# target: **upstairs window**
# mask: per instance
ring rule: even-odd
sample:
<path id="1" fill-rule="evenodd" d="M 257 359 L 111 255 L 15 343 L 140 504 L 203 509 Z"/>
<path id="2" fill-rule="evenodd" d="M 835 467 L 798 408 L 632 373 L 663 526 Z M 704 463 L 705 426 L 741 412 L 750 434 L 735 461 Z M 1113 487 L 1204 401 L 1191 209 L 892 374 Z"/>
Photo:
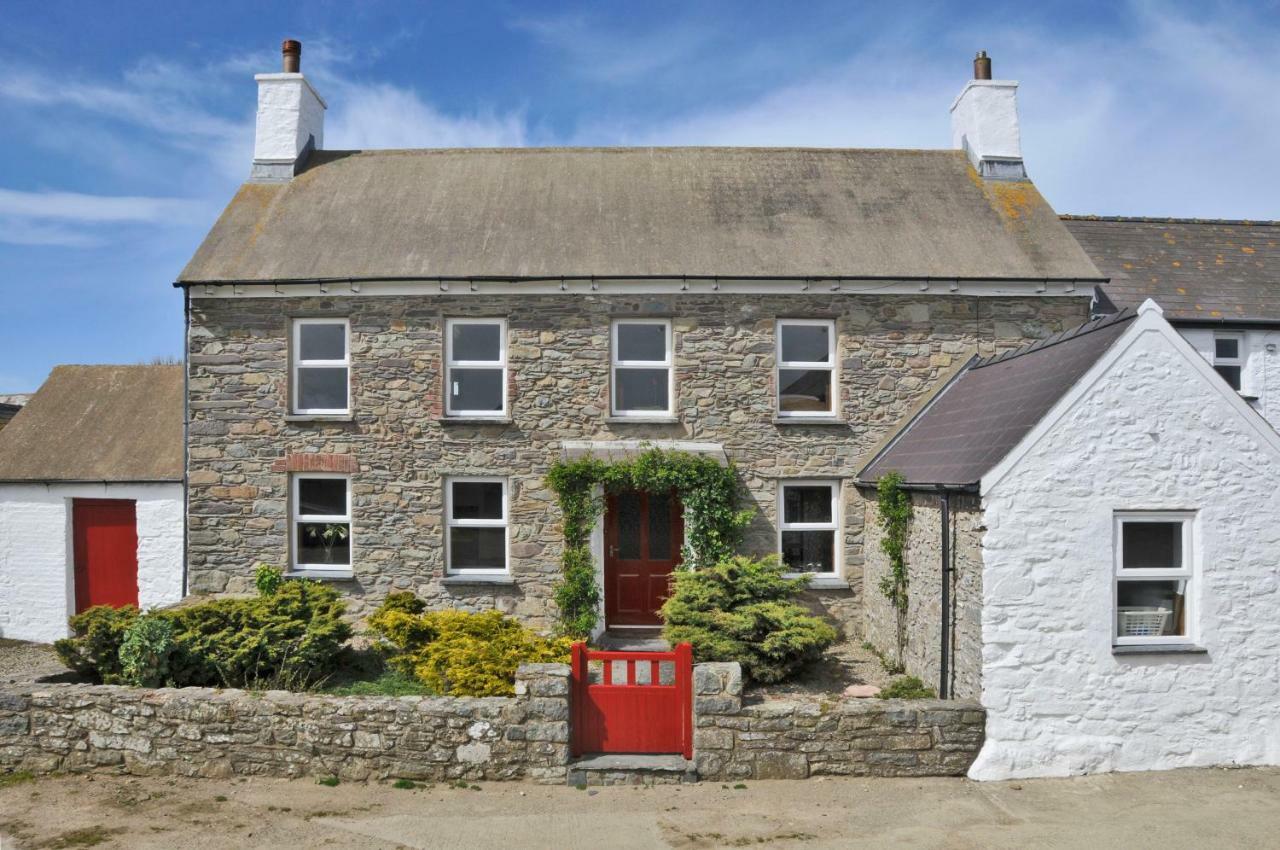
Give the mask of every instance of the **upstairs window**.
<path id="1" fill-rule="evenodd" d="M 1193 564 L 1192 516 L 1188 514 L 1142 512 L 1117 514 L 1115 526 L 1115 589 L 1114 640 L 1117 645 L 1174 643 L 1187 643 L 1191 640 Z"/>
<path id="2" fill-rule="evenodd" d="M 350 479 L 346 476 L 337 474 L 311 473 L 292 476 L 293 565 L 295 570 L 351 570 L 351 543 Z"/>
<path id="3" fill-rule="evenodd" d="M 446 321 L 446 415 L 462 417 L 501 417 L 506 414 L 507 352 L 505 321 L 498 319 L 455 319 Z"/>
<path id="4" fill-rule="evenodd" d="M 349 395 L 350 360 L 349 355 L 349 322 L 344 318 L 298 319 L 293 322 L 292 367 L 293 412 L 299 414 L 346 414 L 350 412 Z"/>
<path id="5" fill-rule="evenodd" d="M 834 481 L 789 481 L 781 484 L 779 490 L 779 544 L 782 560 L 791 574 L 838 575 L 837 555 L 839 544 L 839 483 Z"/>
<path id="6" fill-rule="evenodd" d="M 829 320 L 802 320 L 788 319 L 777 322 L 777 365 L 778 415 L 782 417 L 832 417 L 835 413 L 835 324 Z"/>
<path id="7" fill-rule="evenodd" d="M 1213 364 L 1215 369 L 1228 383 L 1232 388 L 1239 392 L 1242 388 L 1242 378 L 1244 362 L 1243 355 L 1243 334 L 1216 334 L 1214 340 L 1214 357 Z"/>
<path id="8" fill-rule="evenodd" d="M 507 484 L 504 478 L 450 478 L 446 483 L 446 560 L 448 572 L 466 574 L 494 574 L 507 572 Z"/>
<path id="9" fill-rule="evenodd" d="M 671 323 L 666 319 L 619 320 L 612 325 L 611 356 L 612 415 L 624 417 L 668 417 L 673 415 L 674 408 L 672 396 L 673 364 Z"/>

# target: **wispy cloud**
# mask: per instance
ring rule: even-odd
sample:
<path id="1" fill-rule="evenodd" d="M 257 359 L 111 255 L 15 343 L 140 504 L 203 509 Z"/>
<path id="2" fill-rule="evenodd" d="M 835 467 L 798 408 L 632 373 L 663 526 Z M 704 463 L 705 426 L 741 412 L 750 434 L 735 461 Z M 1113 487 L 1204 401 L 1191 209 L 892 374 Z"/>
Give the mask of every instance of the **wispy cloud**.
<path id="1" fill-rule="evenodd" d="M 54 219 L 81 222 L 147 222 L 156 223 L 189 218 L 200 210 L 200 205 L 192 201 L 183 199 L 124 196 L 106 196 L 67 192 L 25 192 L 0 188 L 0 216 L 40 219 Z"/>
<path id="2" fill-rule="evenodd" d="M 510 28 L 530 34 L 536 41 L 568 58 L 566 71 L 611 83 L 631 82 L 660 71 L 669 69 L 703 49 L 715 34 L 710 28 L 685 22 L 678 26 L 660 27 L 654 32 L 638 32 L 633 28 L 607 26 L 591 20 L 582 13 L 543 17 L 519 17 L 509 23 Z"/>
<path id="3" fill-rule="evenodd" d="M 528 136 L 526 121 L 523 112 L 479 112 L 469 115 L 448 115 L 424 100 L 413 90 L 385 84 L 340 83 L 337 96 L 330 98 L 331 106 L 325 129 L 326 147 L 337 149 L 432 147 L 497 147 L 526 145 Z"/>

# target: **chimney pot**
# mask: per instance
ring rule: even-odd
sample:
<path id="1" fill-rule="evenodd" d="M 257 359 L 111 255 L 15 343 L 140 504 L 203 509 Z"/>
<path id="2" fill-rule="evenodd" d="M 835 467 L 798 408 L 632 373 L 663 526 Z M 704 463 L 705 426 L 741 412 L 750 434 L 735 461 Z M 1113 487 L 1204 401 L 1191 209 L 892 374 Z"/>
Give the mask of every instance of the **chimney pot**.
<path id="1" fill-rule="evenodd" d="M 289 39 L 285 39 L 282 44 L 283 70 L 286 73 L 300 73 L 300 61 L 302 46 L 300 41 Z"/>
<path id="2" fill-rule="evenodd" d="M 974 70 L 974 79 L 983 80 L 988 80 L 992 79 L 992 63 L 985 50 L 978 52 L 974 60 L 973 66 Z"/>

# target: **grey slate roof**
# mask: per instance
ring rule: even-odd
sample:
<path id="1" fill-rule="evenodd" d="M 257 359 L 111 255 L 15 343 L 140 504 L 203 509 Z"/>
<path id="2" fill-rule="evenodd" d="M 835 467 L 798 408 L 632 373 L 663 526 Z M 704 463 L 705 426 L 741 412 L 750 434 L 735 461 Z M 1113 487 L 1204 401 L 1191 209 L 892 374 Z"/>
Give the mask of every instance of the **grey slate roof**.
<path id="1" fill-rule="evenodd" d="M 1280 222 L 1265 222 L 1063 216 L 1064 223 L 1110 282 L 1102 289 L 1115 308 L 1136 307 L 1149 297 L 1156 300 L 1169 322 L 1251 320 L 1280 322 Z"/>
<path id="2" fill-rule="evenodd" d="M 46 381 L 0 433 L 0 481 L 181 481 L 183 476 L 183 367 L 170 365 L 124 366 L 100 365 L 67 365 L 55 367 Z"/>
<path id="3" fill-rule="evenodd" d="M 179 282 L 462 277 L 513 279 L 573 277 L 913 277 L 1098 280 L 1099 273 L 1031 182 L 982 182 L 959 151 L 738 148 L 557 148 L 347 151 L 317 151 L 303 172 L 285 184 L 247 183 L 240 188 L 179 278 Z"/>
<path id="4" fill-rule="evenodd" d="M 1137 314 L 1127 309 L 996 357 L 972 361 L 936 394 L 860 473 L 860 480 L 873 482 L 891 471 L 898 471 L 908 485 L 972 486 L 1003 459 L 1123 333 Z"/>

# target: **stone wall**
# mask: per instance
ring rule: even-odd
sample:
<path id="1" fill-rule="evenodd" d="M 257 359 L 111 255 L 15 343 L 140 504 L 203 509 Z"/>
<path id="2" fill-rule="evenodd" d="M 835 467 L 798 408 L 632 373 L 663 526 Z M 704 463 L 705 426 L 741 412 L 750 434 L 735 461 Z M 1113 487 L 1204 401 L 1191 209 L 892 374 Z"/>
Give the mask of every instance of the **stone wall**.
<path id="1" fill-rule="evenodd" d="M 694 675 L 695 761 L 700 780 L 789 779 L 821 775 L 886 776 L 965 775 L 982 746 L 985 714 L 975 702 L 847 699 L 834 702 L 816 699 L 743 705 L 741 668 L 737 663 L 697 664 Z"/>
<path id="2" fill-rule="evenodd" d="M 347 780 L 406 778 L 431 781 L 528 779 L 563 783 L 568 757 L 568 665 L 540 664 L 520 667 L 513 698 L 397 697 L 337 697 L 274 691 L 265 693 L 206 689 L 141 689 L 113 686 L 55 685 L 0 692 L 0 769 L 41 773 L 120 769 L 133 774 L 203 776 L 247 775 L 289 777 L 334 775 Z"/>
<path id="3" fill-rule="evenodd" d="M 777 549 L 775 506 L 778 479 L 797 477 L 853 478 L 860 460 L 952 365 L 975 349 L 991 355 L 1087 319 L 1088 298 L 810 295 L 802 296 L 470 296 L 204 298 L 193 291 L 190 336 L 190 588 L 198 593 L 248 590 L 255 562 L 288 563 L 288 476 L 277 463 L 289 453 L 333 454 L 352 457 L 354 580 L 344 584 L 360 613 L 392 590 L 412 590 L 435 607 L 498 608 L 537 626 L 551 625 L 562 540 L 558 510 L 543 478 L 566 440 L 690 440 L 720 443 L 740 467 L 748 504 L 758 511 L 745 543 L 753 554 Z M 511 577 L 505 584 L 445 581 L 443 557 L 443 485 L 446 475 L 506 475 L 509 481 Z M 507 317 L 511 422 L 481 425 L 442 421 L 442 330 L 445 317 Z M 669 424 L 636 424 L 609 420 L 609 320 L 628 316 L 671 316 L 674 325 L 676 421 Z M 775 320 L 779 317 L 828 317 L 837 321 L 840 424 L 775 424 L 773 380 Z M 350 317 L 353 415 L 350 422 L 288 421 L 288 321 L 297 315 Z M 813 597 L 856 634 L 863 556 L 861 495 L 844 487 L 843 579 Z"/>
<path id="4" fill-rule="evenodd" d="M 906 643 L 901 661 L 906 673 L 920 678 L 936 691 L 940 685 L 942 560 L 941 545 L 941 503 L 938 494 L 912 492 L 913 515 L 905 554 L 908 571 L 908 607 L 906 617 Z M 979 699 L 981 691 L 982 642 L 982 577 L 981 538 L 985 529 L 977 495 L 951 494 L 952 548 L 951 603 L 953 607 L 949 667 L 949 696 L 964 699 Z M 863 605 L 865 638 L 889 659 L 897 661 L 897 611 L 879 589 L 881 579 L 890 575 L 889 560 L 879 545 L 883 537 L 873 491 L 868 491 L 865 523 L 868 528 L 864 578 L 868 591 Z"/>

